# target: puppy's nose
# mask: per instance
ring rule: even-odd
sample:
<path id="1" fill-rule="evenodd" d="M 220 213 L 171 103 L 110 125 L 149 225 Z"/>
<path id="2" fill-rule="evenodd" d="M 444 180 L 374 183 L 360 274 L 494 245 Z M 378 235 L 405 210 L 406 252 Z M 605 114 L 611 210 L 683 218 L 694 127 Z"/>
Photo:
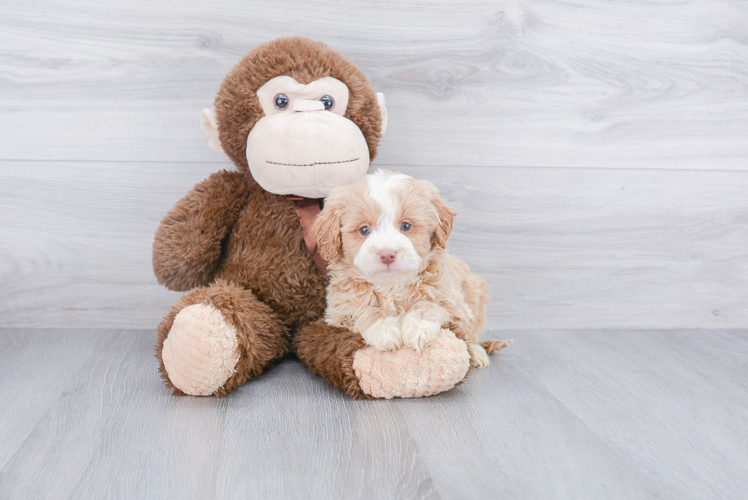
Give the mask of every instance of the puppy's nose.
<path id="1" fill-rule="evenodd" d="M 392 264 L 395 260 L 397 255 L 397 251 L 386 249 L 388 250 L 383 250 L 379 252 L 379 257 L 381 262 L 387 265 Z"/>

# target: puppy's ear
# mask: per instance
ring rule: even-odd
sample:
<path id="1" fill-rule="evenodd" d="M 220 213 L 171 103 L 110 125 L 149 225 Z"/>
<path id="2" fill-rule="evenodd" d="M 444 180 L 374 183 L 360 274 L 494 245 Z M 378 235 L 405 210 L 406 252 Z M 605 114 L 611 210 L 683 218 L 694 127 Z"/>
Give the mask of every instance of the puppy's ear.
<path id="1" fill-rule="evenodd" d="M 341 235 L 341 225 L 342 205 L 330 196 L 326 201 L 324 208 L 313 224 L 311 229 L 317 245 L 317 250 L 324 260 L 329 261 L 336 257 L 342 244 Z"/>
<path id="2" fill-rule="evenodd" d="M 454 219 L 457 214 L 457 212 L 447 205 L 435 189 L 432 199 L 432 202 L 436 209 L 439 219 L 438 224 L 435 230 L 435 239 L 438 246 L 445 249 L 447 241 L 452 231 Z"/>

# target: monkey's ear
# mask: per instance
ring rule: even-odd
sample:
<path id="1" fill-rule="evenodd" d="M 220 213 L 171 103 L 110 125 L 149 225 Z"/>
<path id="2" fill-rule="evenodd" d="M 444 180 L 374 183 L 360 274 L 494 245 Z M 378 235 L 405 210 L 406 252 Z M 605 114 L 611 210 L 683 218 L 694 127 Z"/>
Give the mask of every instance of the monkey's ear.
<path id="1" fill-rule="evenodd" d="M 317 245 L 317 251 L 319 251 L 323 259 L 329 261 L 336 257 L 342 244 L 341 233 L 341 205 L 328 198 L 324 208 L 318 216 L 313 224 L 311 229 Z"/>
<path id="2" fill-rule="evenodd" d="M 209 147 L 215 152 L 221 154 L 225 154 L 222 148 L 219 138 L 216 118 L 213 108 L 207 108 L 203 110 L 201 118 L 201 129 L 203 133 L 207 138 Z"/>
<path id="3" fill-rule="evenodd" d="M 385 98 L 383 93 L 376 93 L 377 98 L 377 102 L 380 108 L 382 124 L 381 129 L 381 135 L 385 135 L 384 134 L 387 128 L 388 120 L 388 114 L 385 102 Z"/>

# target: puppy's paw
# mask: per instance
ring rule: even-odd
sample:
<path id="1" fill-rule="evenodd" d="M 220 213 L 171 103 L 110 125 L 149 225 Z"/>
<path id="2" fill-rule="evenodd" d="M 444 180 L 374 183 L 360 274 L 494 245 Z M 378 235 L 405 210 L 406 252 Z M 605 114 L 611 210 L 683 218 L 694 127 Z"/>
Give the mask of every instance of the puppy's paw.
<path id="1" fill-rule="evenodd" d="M 472 355 L 471 358 L 471 366 L 478 368 L 484 368 L 488 367 L 490 363 L 488 354 L 484 348 L 479 344 L 471 344 L 469 348 Z"/>
<path id="2" fill-rule="evenodd" d="M 424 349 L 436 339 L 441 329 L 441 325 L 435 322 L 423 319 L 413 314 L 408 314 L 404 317 L 401 328 L 403 344 L 412 347 L 417 353 Z"/>
<path id="3" fill-rule="evenodd" d="M 367 344 L 376 349 L 382 351 L 389 351 L 401 347 L 402 343 L 399 318 L 395 317 L 387 317 L 376 322 L 361 334 Z"/>

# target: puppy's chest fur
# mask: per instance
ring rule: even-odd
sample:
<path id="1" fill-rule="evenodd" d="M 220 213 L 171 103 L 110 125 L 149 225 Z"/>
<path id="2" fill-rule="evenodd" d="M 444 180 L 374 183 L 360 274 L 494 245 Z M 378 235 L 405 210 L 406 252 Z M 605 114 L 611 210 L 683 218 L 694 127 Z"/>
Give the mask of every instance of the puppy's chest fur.
<path id="1" fill-rule="evenodd" d="M 331 266 L 331 280 L 328 290 L 328 306 L 325 317 L 328 324 L 351 328 L 357 317 L 372 307 L 383 309 L 389 316 L 403 316 L 418 304 L 424 301 L 440 305 L 450 313 L 451 321 L 461 322 L 474 320 L 479 313 L 476 309 L 482 306 L 479 301 L 471 300 L 469 290 L 465 290 L 465 285 L 474 285 L 464 282 L 466 266 L 457 259 L 441 252 L 439 258 L 433 260 L 427 268 L 413 281 L 384 286 L 372 284 L 350 274 L 351 269 L 346 265 L 332 261 Z"/>
<path id="2" fill-rule="evenodd" d="M 389 315 L 400 316 L 407 314 L 414 306 L 424 301 L 440 305 L 449 311 L 452 316 L 474 316 L 467 303 L 458 283 L 452 283 L 442 288 L 437 287 L 435 283 L 425 280 L 414 283 L 384 287 L 372 286 L 371 292 L 375 298 L 379 307 L 385 310 Z"/>

